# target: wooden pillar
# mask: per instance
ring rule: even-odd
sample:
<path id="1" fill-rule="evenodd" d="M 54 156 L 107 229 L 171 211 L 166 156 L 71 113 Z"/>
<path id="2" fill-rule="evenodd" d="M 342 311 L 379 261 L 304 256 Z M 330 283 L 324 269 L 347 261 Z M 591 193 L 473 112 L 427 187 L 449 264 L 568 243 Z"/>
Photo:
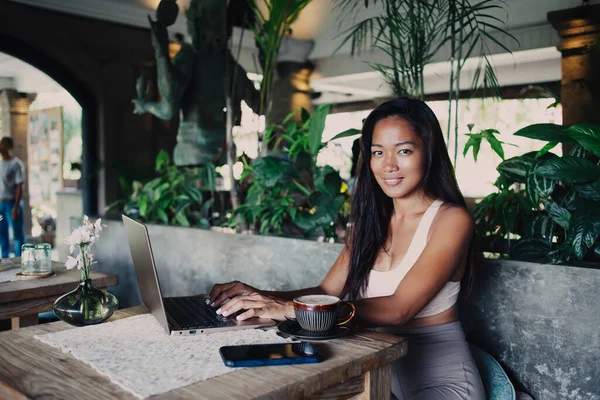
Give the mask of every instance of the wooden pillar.
<path id="1" fill-rule="evenodd" d="M 561 70 L 562 68 L 561 93 L 563 124 L 567 126 L 580 123 L 600 124 L 600 44 L 597 40 L 600 36 L 600 5 L 591 6 L 587 5 L 569 9 L 550 12 L 547 17 L 560 36 L 560 42 L 557 47 L 562 55 Z M 569 148 L 563 147 L 563 152 L 568 152 Z"/>
<path id="2" fill-rule="evenodd" d="M 32 226 L 31 217 L 31 210 L 29 204 L 29 195 L 27 175 L 28 159 L 28 118 L 29 108 L 31 104 L 36 98 L 37 94 L 33 93 L 24 93 L 11 89 L 0 90 L 0 107 L 2 114 L 2 136 L 8 136 L 12 138 L 14 142 L 14 146 L 12 154 L 22 160 L 26 169 L 25 183 L 23 189 L 23 214 L 25 232 L 26 236 L 30 235 Z"/>

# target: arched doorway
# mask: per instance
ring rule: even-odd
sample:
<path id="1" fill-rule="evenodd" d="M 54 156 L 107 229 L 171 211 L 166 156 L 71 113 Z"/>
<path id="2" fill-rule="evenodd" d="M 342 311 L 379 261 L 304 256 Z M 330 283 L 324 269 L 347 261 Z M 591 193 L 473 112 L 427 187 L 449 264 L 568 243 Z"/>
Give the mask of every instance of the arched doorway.
<path id="1" fill-rule="evenodd" d="M 97 107 L 95 97 L 85 85 L 74 78 L 67 68 L 58 61 L 45 54 L 41 51 L 16 38 L 3 35 L 0 35 L 0 52 L 8 54 L 23 61 L 38 69 L 47 75 L 68 91 L 81 107 L 82 158 L 81 173 L 83 204 L 83 212 L 92 216 L 98 213 L 97 198 L 98 187 L 97 176 L 98 165 L 97 144 L 98 140 L 97 119 Z"/>

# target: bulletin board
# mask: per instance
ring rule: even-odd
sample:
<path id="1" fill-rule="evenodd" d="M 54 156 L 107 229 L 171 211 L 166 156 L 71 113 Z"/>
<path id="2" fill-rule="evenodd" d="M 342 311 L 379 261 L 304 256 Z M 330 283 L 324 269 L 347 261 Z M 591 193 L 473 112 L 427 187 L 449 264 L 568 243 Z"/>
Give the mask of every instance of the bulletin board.
<path id="1" fill-rule="evenodd" d="M 29 198 L 29 203 L 33 207 L 45 204 L 56 205 L 56 193 L 63 189 L 63 178 L 62 167 L 63 163 L 62 144 L 63 127 L 62 112 L 62 107 L 29 111 L 28 138 L 28 158 L 27 162 Z"/>

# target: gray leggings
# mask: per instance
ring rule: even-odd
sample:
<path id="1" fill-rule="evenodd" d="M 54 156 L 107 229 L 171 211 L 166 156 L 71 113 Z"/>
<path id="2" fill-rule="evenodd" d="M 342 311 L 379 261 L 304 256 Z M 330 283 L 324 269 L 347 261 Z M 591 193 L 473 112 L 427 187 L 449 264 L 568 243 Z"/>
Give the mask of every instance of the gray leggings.
<path id="1" fill-rule="evenodd" d="M 408 355 L 392 364 L 392 395 L 399 400 L 485 400 L 484 389 L 477 369 L 473 360 L 460 323 L 456 321 L 448 324 L 419 328 L 391 328 L 377 329 L 385 332 L 407 337 L 408 341 Z"/>

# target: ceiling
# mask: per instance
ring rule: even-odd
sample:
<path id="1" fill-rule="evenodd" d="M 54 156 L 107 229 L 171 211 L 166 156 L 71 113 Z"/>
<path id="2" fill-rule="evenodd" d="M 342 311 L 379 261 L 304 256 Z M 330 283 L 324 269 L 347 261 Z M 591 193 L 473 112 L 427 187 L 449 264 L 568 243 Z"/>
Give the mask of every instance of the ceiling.
<path id="1" fill-rule="evenodd" d="M 353 24 L 355 19 L 349 17 L 341 18 L 333 0 L 312 0 L 293 27 L 291 49 L 295 49 L 294 57 L 303 52 L 316 65 L 311 80 L 311 88 L 323 94 L 315 102 L 351 102 L 387 96 L 391 94 L 387 85 L 368 63 L 373 62 L 386 62 L 385 54 L 380 51 L 365 52 L 359 57 L 350 57 L 348 45 L 338 49 L 341 42 L 340 32 Z M 513 51 L 512 55 L 502 53 L 500 46 L 492 47 L 492 52 L 496 53 L 495 62 L 500 83 L 506 85 L 541 82 L 560 79 L 560 55 L 555 48 L 559 38 L 546 20 L 547 12 L 581 5 L 581 0 L 505 0 L 507 13 L 497 15 L 506 21 L 507 30 L 519 40 L 520 46 L 500 37 Z M 71 14 L 147 28 L 147 17 L 157 6 L 160 0 L 9 0 L 21 3 Z M 51 92 L 61 89 L 56 83 L 34 68 L 9 56 L 0 54 L 0 85 L 23 91 L 42 91 Z M 447 90 L 448 50 L 442 50 L 436 60 L 426 68 L 426 92 L 433 93 Z M 242 56 L 239 62 L 249 71 L 256 72 L 253 58 L 255 51 L 253 39 L 246 33 L 242 46 Z M 170 29 L 171 34 L 187 32 L 184 11 L 190 0 L 177 0 L 180 10 L 180 17 Z M 375 8 L 360 14 L 359 19 L 381 12 Z M 234 45 L 239 44 L 240 29 L 234 32 Z M 467 82 L 472 71 L 467 68 L 463 82 Z M 592 0 L 591 4 L 600 4 L 600 0 Z"/>

